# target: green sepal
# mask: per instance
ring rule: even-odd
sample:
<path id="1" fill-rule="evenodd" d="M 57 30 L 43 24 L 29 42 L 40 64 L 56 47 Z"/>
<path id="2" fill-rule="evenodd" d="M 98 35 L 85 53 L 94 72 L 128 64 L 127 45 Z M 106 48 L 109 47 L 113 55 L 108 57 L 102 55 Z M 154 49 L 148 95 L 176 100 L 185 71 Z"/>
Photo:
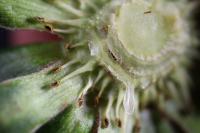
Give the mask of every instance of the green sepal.
<path id="1" fill-rule="evenodd" d="M 76 99 L 78 94 L 84 83 L 80 76 L 76 76 L 69 79 L 62 83 L 55 85 L 55 81 L 60 79 L 70 71 L 68 68 L 64 71 L 56 73 L 51 73 L 53 67 L 50 67 L 39 72 L 27 76 L 19 77 L 15 79 L 5 81 L 0 84 L 0 132 L 9 133 L 14 133 L 18 132 L 23 133 L 34 131 L 55 116 L 64 109 Z"/>
<path id="2" fill-rule="evenodd" d="M 49 64 L 55 63 L 56 61 L 61 60 L 62 60 L 63 56 L 60 46 L 57 42 L 56 44 L 52 43 L 46 44 L 42 43 L 44 44 L 37 44 L 24 47 L 12 48 L 2 49 L 0 52 L 0 77 L 0 81 L 6 80 L 7 79 L 32 73 L 40 70 Z"/>
<path id="3" fill-rule="evenodd" d="M 68 14 L 64 12 L 51 3 L 46 0 L 1 0 L 0 3 L 0 25 L 7 27 L 16 28 L 40 28 L 44 26 L 35 20 L 36 17 L 42 17 L 50 19 L 65 19 Z"/>
<path id="4" fill-rule="evenodd" d="M 92 129 L 94 121 L 94 115 L 93 111 L 89 110 L 85 107 L 79 107 L 76 105 L 71 105 L 64 111 L 54 119 L 50 122 L 45 125 L 40 129 L 36 132 L 39 133 L 89 133 Z"/>

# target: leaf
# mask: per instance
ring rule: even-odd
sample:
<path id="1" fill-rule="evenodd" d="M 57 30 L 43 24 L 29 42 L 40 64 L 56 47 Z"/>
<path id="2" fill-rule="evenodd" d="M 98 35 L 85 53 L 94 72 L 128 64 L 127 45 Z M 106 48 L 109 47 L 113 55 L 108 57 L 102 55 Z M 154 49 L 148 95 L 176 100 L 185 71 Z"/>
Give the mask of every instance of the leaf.
<path id="1" fill-rule="evenodd" d="M 68 105 L 72 103 L 76 99 L 78 94 L 80 90 L 83 86 L 83 81 L 80 76 L 76 76 L 67 80 L 62 83 L 60 83 L 56 86 L 52 86 L 51 84 L 58 80 L 65 75 L 70 71 L 69 69 L 55 74 L 49 73 L 50 69 L 54 68 L 49 68 L 42 71 L 27 76 L 19 77 L 18 78 L 6 81 L 0 84 L 0 132 L 9 133 L 15 133 L 16 131 L 22 133 L 26 133 L 35 130 L 43 124 L 63 110 Z"/>
<path id="2" fill-rule="evenodd" d="M 1 81 L 18 76 L 20 76 L 34 72 L 38 71 L 44 67 L 45 65 L 51 63 L 49 62 L 54 62 L 62 59 L 62 54 L 61 50 L 58 45 L 59 44 L 37 44 L 39 45 L 34 45 L 23 47 L 4 49 L 0 51 L 0 75 L 0 81 Z"/>
<path id="3" fill-rule="evenodd" d="M 158 132 L 161 133 L 170 133 L 174 132 L 171 126 L 168 121 L 164 120 L 160 121 L 159 125 L 156 126 L 158 126 L 157 129 L 158 127 Z"/>
<path id="4" fill-rule="evenodd" d="M 200 116 L 197 114 L 192 114 L 189 116 L 183 117 L 182 120 L 186 127 L 187 127 L 188 131 L 190 131 L 192 133 L 199 133 L 200 131 L 200 125 L 199 127 L 200 123 Z"/>
<path id="5" fill-rule="evenodd" d="M 78 107 L 74 105 L 71 105 L 63 112 L 53 120 L 45 125 L 40 129 L 36 132 L 39 133 L 87 133 L 91 131 L 93 125 L 94 117 L 94 113 L 88 110 L 84 107 Z"/>
<path id="6" fill-rule="evenodd" d="M 8 27 L 17 28 L 17 27 L 24 28 L 41 28 L 42 26 L 41 24 L 37 23 L 36 22 L 33 18 L 36 17 L 44 17 L 50 19 L 62 19 L 66 18 L 67 14 L 55 6 L 45 0 L 1 0 L 0 3 L 0 25 Z"/>

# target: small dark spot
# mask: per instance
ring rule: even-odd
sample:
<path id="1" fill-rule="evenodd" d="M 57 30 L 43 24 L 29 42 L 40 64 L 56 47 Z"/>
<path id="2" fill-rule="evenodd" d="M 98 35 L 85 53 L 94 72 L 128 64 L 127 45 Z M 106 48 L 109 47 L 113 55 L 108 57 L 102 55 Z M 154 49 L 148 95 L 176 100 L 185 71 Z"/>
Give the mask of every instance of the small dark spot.
<path id="1" fill-rule="evenodd" d="M 41 22 L 45 22 L 45 19 L 42 17 L 35 17 L 35 20 Z"/>
<path id="2" fill-rule="evenodd" d="M 68 43 L 67 42 L 64 46 L 64 48 L 69 50 L 70 49 L 72 48 L 70 44 Z"/>
<path id="3" fill-rule="evenodd" d="M 109 120 L 106 118 L 105 117 L 102 121 L 101 126 L 101 128 L 107 128 L 109 124 Z"/>
<path id="4" fill-rule="evenodd" d="M 59 66 L 63 63 L 62 62 L 58 60 L 59 61 L 51 61 L 47 64 L 42 67 L 42 69 L 48 69 L 50 70 L 48 71 L 50 71 L 52 70 L 51 65 L 52 66 L 57 67 L 55 66 Z M 49 69 L 49 68 L 51 68 L 51 69 Z"/>
<path id="5" fill-rule="evenodd" d="M 95 98 L 95 108 L 99 103 L 99 97 L 97 95 Z"/>
<path id="6" fill-rule="evenodd" d="M 144 12 L 144 14 L 150 14 L 151 12 L 152 11 L 148 11 Z"/>
<path id="7" fill-rule="evenodd" d="M 108 25 L 104 25 L 101 30 L 103 33 L 107 34 L 108 32 Z"/>
<path id="8" fill-rule="evenodd" d="M 52 73 L 56 73 L 60 71 L 61 69 L 61 67 L 59 66 L 54 68 L 49 72 Z"/>
<path id="9" fill-rule="evenodd" d="M 108 51 L 109 53 L 114 60 L 117 61 L 117 59 L 113 53 L 109 50 Z"/>
<path id="10" fill-rule="evenodd" d="M 78 105 L 80 108 L 83 104 L 83 99 L 79 99 L 78 101 Z"/>
<path id="11" fill-rule="evenodd" d="M 84 99 L 83 101 L 83 96 L 82 94 L 80 98 L 78 98 L 78 107 L 81 107 L 83 105 Z"/>
<path id="12" fill-rule="evenodd" d="M 59 83 L 60 82 L 56 81 L 52 83 L 51 86 L 52 87 L 58 87 L 59 85 Z"/>
<path id="13" fill-rule="evenodd" d="M 118 127 L 121 128 L 122 127 L 122 123 L 120 119 L 117 119 L 116 122 Z"/>
<path id="14" fill-rule="evenodd" d="M 44 26 L 46 30 L 51 31 L 49 32 L 53 32 L 53 27 L 50 25 L 48 24 Z"/>

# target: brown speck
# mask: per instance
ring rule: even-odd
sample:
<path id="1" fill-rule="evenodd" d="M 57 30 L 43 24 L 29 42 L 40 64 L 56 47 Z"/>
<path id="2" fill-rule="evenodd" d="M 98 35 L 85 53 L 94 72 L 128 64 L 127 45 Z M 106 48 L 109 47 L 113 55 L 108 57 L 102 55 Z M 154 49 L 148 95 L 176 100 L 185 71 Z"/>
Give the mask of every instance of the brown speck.
<path id="1" fill-rule="evenodd" d="M 114 60 L 117 61 L 117 57 L 115 57 L 115 56 L 109 49 L 108 51 L 109 53 Z"/>
<path id="2" fill-rule="evenodd" d="M 59 85 L 59 83 L 60 82 L 56 81 L 52 83 L 51 86 L 52 87 L 58 87 Z"/>
<path id="3" fill-rule="evenodd" d="M 81 107 L 83 104 L 84 99 L 83 101 L 83 96 L 82 94 L 80 98 L 78 98 L 78 107 Z"/>
<path id="4" fill-rule="evenodd" d="M 144 12 L 144 14 L 150 14 L 151 12 L 152 11 L 148 11 Z"/>
<path id="5" fill-rule="evenodd" d="M 108 25 L 104 25 L 101 30 L 103 32 L 106 34 L 108 33 Z"/>
<path id="6" fill-rule="evenodd" d="M 56 67 L 51 70 L 52 73 L 56 73 L 60 71 L 61 69 L 61 67 Z"/>
<path id="7" fill-rule="evenodd" d="M 99 103 L 99 97 L 97 95 L 95 98 L 95 105 L 96 107 Z"/>
<path id="8" fill-rule="evenodd" d="M 102 121 L 101 126 L 101 128 L 107 128 L 109 124 L 109 120 L 106 118 L 105 117 Z"/>
<path id="9" fill-rule="evenodd" d="M 46 29 L 51 32 L 53 32 L 53 27 L 50 25 L 48 24 L 44 26 L 45 28 Z"/>
<path id="10" fill-rule="evenodd" d="M 121 128 L 122 127 L 122 123 L 120 119 L 117 119 L 116 122 L 118 127 Z"/>
<path id="11" fill-rule="evenodd" d="M 43 20 L 46 20 L 42 17 L 35 17 L 35 20 L 41 22 L 46 22 Z"/>
<path id="12" fill-rule="evenodd" d="M 65 49 L 71 49 L 71 45 L 68 43 L 67 42 L 64 46 Z"/>

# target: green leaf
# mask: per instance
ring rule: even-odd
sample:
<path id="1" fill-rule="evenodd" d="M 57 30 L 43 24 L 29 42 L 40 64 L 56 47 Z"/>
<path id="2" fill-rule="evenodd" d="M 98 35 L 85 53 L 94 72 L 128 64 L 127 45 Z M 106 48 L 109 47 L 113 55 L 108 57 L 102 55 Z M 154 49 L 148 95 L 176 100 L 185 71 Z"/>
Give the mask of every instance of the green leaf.
<path id="1" fill-rule="evenodd" d="M 192 133 L 199 133 L 200 131 L 200 125 L 199 127 L 200 123 L 200 116 L 197 114 L 193 114 L 189 116 L 187 116 L 182 118 L 183 123 L 184 123 L 188 130 L 189 131 Z"/>
<path id="2" fill-rule="evenodd" d="M 23 47 L 14 48 L 10 49 L 4 49 L 0 51 L 0 75 L 0 81 L 19 76 L 27 74 L 38 71 L 44 67 L 45 65 L 51 63 L 49 62 L 54 62 L 62 59 L 62 53 L 60 48 L 58 44 L 37 44 L 39 45 L 34 45 Z"/>
<path id="3" fill-rule="evenodd" d="M 72 103 L 76 99 L 78 94 L 84 83 L 80 76 L 76 76 L 65 81 L 66 82 L 59 83 L 56 87 L 51 84 L 60 79 L 68 73 L 70 72 L 70 68 L 65 70 L 66 71 L 59 72 L 55 74 L 50 72 L 53 68 L 51 67 L 40 72 L 10 80 L 4 82 L 0 84 L 0 132 L 5 133 L 15 133 L 17 132 L 22 133 L 26 133 L 35 130 L 43 124 L 63 110 L 68 105 Z"/>
<path id="4" fill-rule="evenodd" d="M 64 19 L 67 15 L 68 14 L 64 12 L 55 6 L 45 0 L 1 0 L 0 3 L 0 25 L 13 28 L 17 27 L 24 28 L 29 28 L 42 27 L 42 25 L 37 23 L 36 22 L 33 18 L 36 17 L 44 17 L 50 19 Z"/>
<path id="5" fill-rule="evenodd" d="M 92 111 L 87 110 L 87 108 L 83 107 L 78 107 L 74 105 L 71 105 L 63 112 L 57 117 L 55 119 L 48 123 L 39 130 L 38 129 L 37 133 L 89 133 L 91 130 L 93 125 L 94 119 L 94 115 Z"/>
<path id="6" fill-rule="evenodd" d="M 168 121 L 164 120 L 160 121 L 160 122 L 158 126 L 158 132 L 161 133 L 172 133 L 173 131 L 172 127 L 171 126 Z"/>

